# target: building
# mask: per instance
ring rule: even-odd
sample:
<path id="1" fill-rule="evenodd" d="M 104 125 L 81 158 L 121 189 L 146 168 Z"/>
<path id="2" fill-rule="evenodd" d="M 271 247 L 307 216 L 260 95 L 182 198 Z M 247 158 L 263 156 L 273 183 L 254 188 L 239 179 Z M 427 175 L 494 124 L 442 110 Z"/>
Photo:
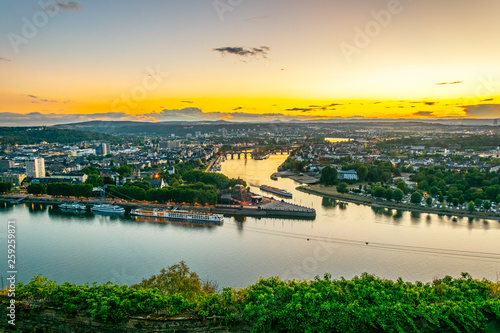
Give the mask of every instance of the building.
<path id="1" fill-rule="evenodd" d="M 355 170 L 350 170 L 346 171 L 342 170 L 338 170 L 338 177 L 336 177 L 340 180 L 352 180 L 356 181 L 358 180 L 358 176 Z"/>
<path id="2" fill-rule="evenodd" d="M 34 157 L 36 158 L 31 158 L 27 160 L 26 161 L 26 175 L 27 177 L 36 178 L 41 178 L 45 177 L 46 174 L 45 169 L 45 163 L 44 158 L 38 158 Z"/>
<path id="3" fill-rule="evenodd" d="M 20 186 L 20 185 L 26 177 L 26 175 L 25 174 L 9 173 L 2 173 L 4 174 L 0 174 L 0 182 L 9 182 L 15 186 Z"/>
<path id="4" fill-rule="evenodd" d="M 100 155 L 103 156 L 107 155 L 110 151 L 110 144 L 108 143 L 102 143 L 96 147 L 96 155 Z"/>
<path id="5" fill-rule="evenodd" d="M 159 189 L 167 186 L 168 185 L 164 182 L 163 178 L 155 178 L 151 179 L 146 179 L 142 180 L 145 181 L 151 184 L 151 187 L 154 189 Z"/>
<path id="6" fill-rule="evenodd" d="M 0 172 L 6 171 L 15 166 L 15 165 L 14 161 L 10 160 L 0 160 Z"/>

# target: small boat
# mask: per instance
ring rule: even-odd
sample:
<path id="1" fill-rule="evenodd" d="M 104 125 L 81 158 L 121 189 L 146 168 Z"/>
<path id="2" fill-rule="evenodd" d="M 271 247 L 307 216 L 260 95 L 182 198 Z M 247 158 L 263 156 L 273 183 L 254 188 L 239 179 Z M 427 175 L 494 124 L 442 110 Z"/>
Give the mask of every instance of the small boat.
<path id="1" fill-rule="evenodd" d="M 71 210 L 86 210 L 86 206 L 82 204 L 75 203 L 69 204 L 70 203 L 65 203 L 58 206 L 60 209 Z"/>
<path id="2" fill-rule="evenodd" d="M 217 214 L 201 212 L 190 211 L 180 210 L 170 210 L 148 209 L 135 209 L 130 212 L 131 215 L 151 217 L 158 217 L 170 219 L 179 219 L 188 221 L 192 221 L 211 222 L 219 223 L 223 222 L 224 216 L 221 214 Z"/>
<path id="3" fill-rule="evenodd" d="M 92 207 L 92 211 L 94 212 L 103 213 L 112 213 L 121 214 L 125 212 L 125 209 L 119 206 L 106 204 L 103 204 L 99 205 L 95 205 Z"/>
<path id="4" fill-rule="evenodd" d="M 286 198 L 292 198 L 292 193 L 289 192 L 283 189 L 281 189 L 274 187 L 266 185 L 261 185 L 260 188 L 261 190 Z"/>

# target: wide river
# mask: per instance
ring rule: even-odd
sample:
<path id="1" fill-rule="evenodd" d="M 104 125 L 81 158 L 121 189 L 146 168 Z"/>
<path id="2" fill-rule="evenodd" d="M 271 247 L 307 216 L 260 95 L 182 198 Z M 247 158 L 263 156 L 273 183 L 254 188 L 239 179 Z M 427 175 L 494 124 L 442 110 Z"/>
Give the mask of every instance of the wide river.
<path id="1" fill-rule="evenodd" d="M 218 281 L 220 286 L 242 287 L 255 282 L 261 277 L 279 276 L 283 278 L 310 279 L 328 272 L 335 278 L 349 278 L 367 271 L 383 278 L 428 281 L 446 275 L 457 277 L 463 272 L 469 272 L 473 277 L 497 280 L 500 269 L 500 225 L 499 221 L 470 220 L 466 218 L 455 219 L 434 215 L 376 209 L 361 205 L 340 203 L 296 191 L 297 183 L 289 179 L 270 180 L 270 176 L 285 159 L 285 155 L 276 155 L 266 160 L 228 160 L 222 164 L 222 173 L 230 177 L 240 177 L 246 180 L 254 192 L 259 193 L 258 185 L 267 184 L 286 189 L 293 193 L 293 198 L 287 201 L 317 209 L 316 220 L 261 218 L 237 218 L 226 216 L 223 226 L 200 226 L 177 223 L 155 223 L 134 220 L 127 214 L 121 217 L 100 216 L 89 213 L 82 214 L 64 213 L 55 207 L 26 204 L 0 206 L 0 218 L 3 226 L 0 234 L 4 255 L 1 276 L 7 278 L 7 220 L 15 220 L 17 243 L 16 263 L 18 281 L 29 281 L 32 276 L 40 274 L 61 283 L 67 281 L 77 283 L 110 281 L 121 284 L 132 284 L 159 272 L 163 268 L 183 260 L 202 277 Z"/>

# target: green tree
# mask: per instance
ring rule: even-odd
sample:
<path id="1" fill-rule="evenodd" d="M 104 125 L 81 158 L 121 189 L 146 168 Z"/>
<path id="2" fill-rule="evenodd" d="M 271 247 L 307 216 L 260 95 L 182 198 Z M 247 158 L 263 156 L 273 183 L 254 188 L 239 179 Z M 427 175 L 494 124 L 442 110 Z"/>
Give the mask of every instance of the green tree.
<path id="1" fill-rule="evenodd" d="M 160 293 L 172 295 L 179 294 L 191 301 L 195 300 L 197 296 L 215 292 L 216 291 L 214 287 L 203 283 L 197 273 L 191 271 L 183 260 L 179 263 L 168 267 L 167 269 L 163 268 L 158 275 L 153 275 L 147 279 L 143 279 L 141 283 L 132 286 L 132 288 L 145 289 L 157 288 Z"/>
<path id="2" fill-rule="evenodd" d="M 361 165 L 356 171 L 358 178 L 360 182 L 364 182 L 365 181 L 368 174 L 368 169 L 365 165 Z"/>
<path id="3" fill-rule="evenodd" d="M 331 186 L 336 184 L 337 182 L 338 173 L 337 169 L 333 168 L 329 166 L 326 166 L 322 171 L 320 179 L 320 183 L 327 186 Z"/>
<path id="4" fill-rule="evenodd" d="M 407 184 L 403 181 L 399 181 L 401 182 L 398 182 L 397 187 L 398 188 L 402 190 L 404 194 L 407 194 L 409 191 Z"/>
<path id="5" fill-rule="evenodd" d="M 341 182 L 341 183 L 337 185 L 337 192 L 342 193 L 347 193 L 349 192 L 348 185 L 347 183 L 343 182 Z"/>
<path id="6" fill-rule="evenodd" d="M 94 186 L 95 187 L 99 187 L 104 185 L 104 179 L 102 178 L 97 174 L 89 174 L 87 180 L 86 178 L 85 184 L 90 184 Z"/>
<path id="7" fill-rule="evenodd" d="M 30 194 L 46 194 L 46 189 L 44 185 L 39 183 L 33 183 L 35 184 L 30 184 L 27 188 L 27 192 Z"/>
<path id="8" fill-rule="evenodd" d="M 8 182 L 0 182 L 0 193 L 4 193 L 10 191 L 12 187 L 12 183 Z"/>
<path id="9" fill-rule="evenodd" d="M 402 190 L 398 188 L 394 190 L 392 195 L 393 199 L 397 202 L 401 202 L 403 200 L 404 196 L 404 194 Z"/>
<path id="10" fill-rule="evenodd" d="M 431 206 L 433 201 L 431 196 L 429 196 L 426 198 L 426 202 L 427 206 Z"/>
<path id="11" fill-rule="evenodd" d="M 483 203 L 483 208 L 486 210 L 490 210 L 492 205 L 491 206 L 491 202 L 489 200 L 485 200 Z"/>
<path id="12" fill-rule="evenodd" d="M 389 188 L 385 190 L 384 196 L 387 200 L 391 200 L 393 197 L 393 190 Z"/>
<path id="13" fill-rule="evenodd" d="M 470 201 L 468 205 L 468 211 L 472 213 L 473 212 L 475 211 L 475 206 L 474 202 Z"/>
<path id="14" fill-rule="evenodd" d="M 418 192 L 414 192 L 411 196 L 411 200 L 410 198 L 411 203 L 417 204 L 421 203 L 422 199 L 422 195 Z"/>

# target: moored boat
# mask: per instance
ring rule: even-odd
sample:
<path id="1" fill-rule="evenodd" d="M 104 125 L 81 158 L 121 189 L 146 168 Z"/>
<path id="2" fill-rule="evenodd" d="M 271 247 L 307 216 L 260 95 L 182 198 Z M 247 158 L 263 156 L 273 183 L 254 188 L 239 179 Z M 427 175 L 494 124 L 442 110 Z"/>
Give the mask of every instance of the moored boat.
<path id="1" fill-rule="evenodd" d="M 73 210 L 86 210 L 86 206 L 81 204 L 76 203 L 68 204 L 70 203 L 65 203 L 58 206 L 60 209 Z"/>
<path id="2" fill-rule="evenodd" d="M 182 220 L 191 221 L 212 222 L 219 223 L 223 222 L 224 216 L 221 214 L 217 214 L 201 212 L 190 211 L 180 210 L 167 210 L 153 209 L 142 208 L 138 209 L 131 210 L 130 214 L 136 216 L 157 217 L 171 219 L 178 219 Z"/>
<path id="3" fill-rule="evenodd" d="M 125 212 L 125 209 L 119 206 L 106 204 L 102 204 L 98 205 L 94 205 L 92 208 L 93 213 L 94 212 L 105 213 L 112 213 L 121 214 Z"/>

